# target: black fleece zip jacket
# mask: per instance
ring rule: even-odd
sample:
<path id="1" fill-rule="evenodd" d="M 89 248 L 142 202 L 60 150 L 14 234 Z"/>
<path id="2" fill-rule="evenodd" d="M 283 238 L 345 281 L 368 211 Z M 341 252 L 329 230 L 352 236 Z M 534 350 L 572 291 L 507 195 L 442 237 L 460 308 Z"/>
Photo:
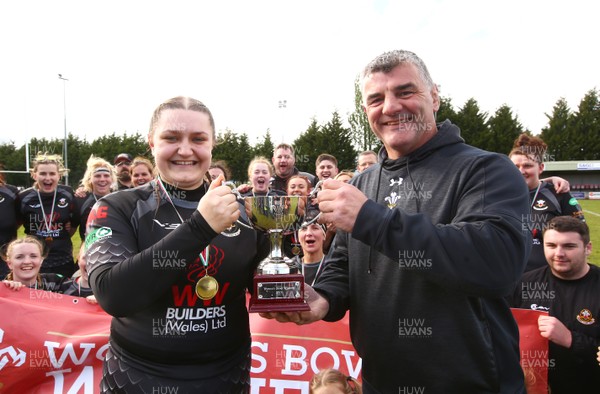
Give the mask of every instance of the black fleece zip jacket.
<path id="1" fill-rule="evenodd" d="M 465 144 L 457 127 L 447 121 L 438 125 L 438 133 L 424 145 L 406 157 L 390 161 L 384 147 L 379 154 L 379 163 L 358 176 L 351 182 L 370 198 L 359 211 L 352 234 L 339 230 L 316 289 L 329 300 L 330 309 L 325 321 L 337 321 L 350 308 L 352 342 L 363 359 L 363 379 L 371 392 L 396 393 L 422 389 L 428 393 L 524 393 L 523 373 L 519 364 L 518 329 L 504 297 L 511 294 L 524 269 L 531 243 L 522 221 L 529 212 L 527 187 L 522 177 L 506 156 L 484 151 Z"/>

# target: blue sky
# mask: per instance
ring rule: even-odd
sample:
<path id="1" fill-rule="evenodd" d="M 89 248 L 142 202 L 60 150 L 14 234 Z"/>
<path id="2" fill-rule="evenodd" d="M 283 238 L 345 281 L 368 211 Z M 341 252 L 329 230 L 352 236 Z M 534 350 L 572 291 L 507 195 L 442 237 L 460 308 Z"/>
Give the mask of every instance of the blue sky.
<path id="1" fill-rule="evenodd" d="M 0 142 L 13 141 L 20 145 L 30 137 L 63 138 L 63 82 L 57 78 L 59 73 L 66 77 L 67 130 L 90 140 L 107 133 L 146 133 L 152 110 L 161 102 L 175 95 L 189 95 L 204 101 L 214 113 L 218 130 L 230 129 L 248 134 L 252 144 L 269 128 L 276 142 L 290 142 L 309 125 L 312 116 L 324 124 L 336 109 L 344 116 L 353 110 L 353 80 L 362 67 L 377 54 L 390 49 L 409 49 L 425 59 L 434 80 L 441 85 L 442 94 L 459 106 L 473 96 L 490 115 L 505 102 L 513 108 L 522 124 L 536 133 L 547 124 L 545 115 L 560 97 L 565 97 L 574 111 L 587 90 L 600 86 L 600 55 L 597 49 L 599 1 L 427 1 L 251 1 L 112 1 L 97 2 L 36 0 L 28 2 L 4 2 L 0 5 L 1 71 L 0 86 Z M 278 109 L 278 100 L 287 100 L 287 108 Z"/>

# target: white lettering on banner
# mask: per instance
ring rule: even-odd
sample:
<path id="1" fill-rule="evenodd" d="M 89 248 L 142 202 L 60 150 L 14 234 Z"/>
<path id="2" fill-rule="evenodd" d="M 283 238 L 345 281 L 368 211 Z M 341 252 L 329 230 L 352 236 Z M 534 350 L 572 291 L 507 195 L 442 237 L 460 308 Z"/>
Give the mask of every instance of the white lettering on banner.
<path id="1" fill-rule="evenodd" d="M 341 352 L 346 362 L 346 366 L 348 370 L 349 376 L 356 378 L 359 376 L 360 372 L 362 369 L 362 358 L 358 357 L 358 361 L 355 368 L 353 368 L 352 362 L 351 358 L 356 356 L 356 353 L 354 351 L 346 350 L 342 350 Z"/>
<path id="2" fill-rule="evenodd" d="M 257 374 L 264 372 L 267 366 L 267 360 L 263 356 L 259 355 L 254 352 L 251 352 L 251 359 L 259 362 L 260 366 L 256 368 L 251 367 L 251 373 Z M 269 344 L 260 342 L 252 341 L 251 347 L 257 347 L 261 350 L 266 353 L 268 352 Z"/>
<path id="3" fill-rule="evenodd" d="M 83 394 L 94 394 L 94 366 L 85 366 L 71 387 L 66 392 L 66 394 L 80 394 L 83 387 Z M 46 373 L 46 376 L 52 376 L 55 382 L 53 394 L 61 394 L 65 393 L 64 384 L 64 373 L 71 373 L 71 369 L 66 369 L 64 370 L 57 370 Z"/>
<path id="4" fill-rule="evenodd" d="M 323 353 L 326 353 L 330 355 L 333 361 L 332 369 L 339 369 L 340 360 L 339 358 L 333 349 L 327 347 L 323 347 L 318 349 L 313 353 L 313 354 L 310 361 L 311 361 L 311 367 L 313 371 L 318 370 L 318 367 L 315 362 L 319 355 Z"/>
<path id="5" fill-rule="evenodd" d="M 72 343 L 67 343 L 65 347 L 58 360 L 57 361 L 55 350 L 60 347 L 60 343 L 56 342 L 49 341 L 45 341 L 44 345 L 45 345 L 48 351 L 49 357 L 52 364 L 54 368 L 61 368 L 65 361 L 68 356 L 71 361 L 76 365 L 82 365 L 85 361 L 91 350 L 91 349 L 95 348 L 95 344 L 91 343 L 82 343 L 78 346 L 83 349 L 83 354 L 78 358 L 76 354 Z"/>
<path id="6" fill-rule="evenodd" d="M 268 387 L 270 388 L 274 388 L 274 394 L 286 394 L 286 389 L 293 390 L 290 392 L 297 393 L 299 389 L 301 394 L 309 394 L 309 382 L 303 381 L 291 380 L 271 379 L 268 381 L 269 385 L 267 387 L 267 380 L 263 378 L 257 378 L 251 377 L 251 394 L 258 394 L 262 391 L 259 389 Z"/>
<path id="7" fill-rule="evenodd" d="M 300 376 L 308 373 L 308 365 L 307 360 L 310 364 L 310 375 L 317 373 L 320 369 L 318 364 L 322 365 L 332 365 L 330 358 L 325 362 L 321 361 L 323 358 L 322 354 L 328 354 L 333 361 L 333 368 L 339 369 L 341 364 L 341 358 L 335 350 L 329 347 L 318 347 L 308 358 L 308 352 L 305 347 L 297 345 L 283 344 L 283 354 L 285 359 L 284 368 L 280 371 L 282 375 Z M 258 374 L 264 372 L 268 366 L 268 360 L 260 354 L 262 353 L 267 354 L 271 352 L 279 353 L 273 349 L 269 349 L 269 343 L 263 342 L 253 341 L 251 358 L 259 363 L 259 367 L 251 366 L 251 374 Z M 355 351 L 347 350 L 341 350 L 340 352 L 345 362 L 345 366 L 348 371 L 350 376 L 357 378 L 362 368 L 362 359 L 356 355 Z M 356 364 L 353 364 L 352 358 L 357 358 Z"/>
<path id="8" fill-rule="evenodd" d="M 301 346 L 293 345 L 283 345 L 284 350 L 286 351 L 285 356 L 285 369 L 281 371 L 282 374 L 287 375 L 297 375 L 295 376 L 303 375 L 307 369 L 307 365 L 305 360 L 307 352 L 305 348 Z M 291 368 L 293 364 L 301 365 L 299 370 L 295 370 Z M 299 357 L 294 357 L 294 351 L 298 352 Z"/>

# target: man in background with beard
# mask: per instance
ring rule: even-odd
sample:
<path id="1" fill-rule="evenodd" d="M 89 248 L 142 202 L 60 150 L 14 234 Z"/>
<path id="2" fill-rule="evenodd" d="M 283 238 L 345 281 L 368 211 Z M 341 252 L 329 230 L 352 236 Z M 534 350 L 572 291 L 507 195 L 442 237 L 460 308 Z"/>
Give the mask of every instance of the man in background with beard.
<path id="1" fill-rule="evenodd" d="M 114 157 L 114 165 L 117 172 L 117 190 L 122 190 L 127 189 L 132 187 L 132 184 L 130 172 L 130 168 L 133 158 L 130 154 L 126 153 L 121 153 Z"/>

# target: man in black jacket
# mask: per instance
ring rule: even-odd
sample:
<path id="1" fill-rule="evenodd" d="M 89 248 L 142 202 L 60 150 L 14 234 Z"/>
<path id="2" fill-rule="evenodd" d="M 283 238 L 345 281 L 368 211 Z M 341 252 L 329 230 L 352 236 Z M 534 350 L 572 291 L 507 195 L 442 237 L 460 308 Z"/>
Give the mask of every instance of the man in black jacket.
<path id="1" fill-rule="evenodd" d="M 362 379 L 365 393 L 417 392 L 438 393 L 524 393 L 524 378 L 519 362 L 518 330 L 505 297 L 511 294 L 523 271 L 530 246 L 527 233 L 522 229 L 522 218 L 529 213 L 527 189 L 522 177 L 506 157 L 466 145 L 457 126 L 447 121 L 436 125 L 435 116 L 440 104 L 438 91 L 421 59 L 409 51 L 392 51 L 377 57 L 363 71 L 361 81 L 363 105 L 373 131 L 383 143 L 378 162 L 353 178 L 350 184 L 327 179 L 318 197 L 323 222 L 332 222 L 339 228 L 332 249 L 325 261 L 323 272 L 313 291 L 307 287 L 311 312 L 264 315 L 303 324 L 322 319 L 330 321 L 340 320 L 349 309 L 352 341 L 363 361 Z"/>

